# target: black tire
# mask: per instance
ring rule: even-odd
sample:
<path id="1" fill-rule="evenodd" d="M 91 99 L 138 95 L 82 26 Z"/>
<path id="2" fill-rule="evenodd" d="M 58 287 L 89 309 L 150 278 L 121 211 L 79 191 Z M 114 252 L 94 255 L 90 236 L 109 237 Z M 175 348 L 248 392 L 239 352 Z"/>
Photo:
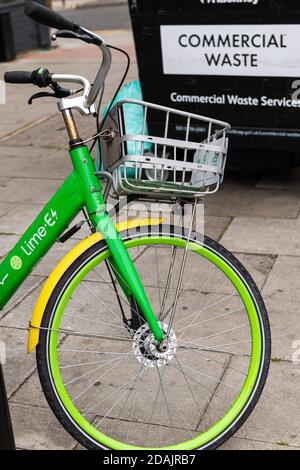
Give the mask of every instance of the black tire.
<path id="1" fill-rule="evenodd" d="M 47 342 L 51 320 L 53 313 L 53 309 L 62 294 L 68 285 L 74 273 L 78 272 L 78 268 L 83 267 L 90 258 L 95 256 L 107 248 L 106 243 L 103 241 L 96 244 L 89 249 L 76 260 L 65 273 L 60 280 L 54 290 L 49 300 L 43 317 L 40 334 L 40 340 L 37 349 L 37 359 L 38 371 L 42 387 L 50 407 L 60 423 L 73 437 L 77 441 L 86 448 L 93 450 L 110 450 L 90 438 L 76 426 L 71 418 L 61 404 L 53 387 L 51 376 L 48 363 Z M 234 256 L 218 243 L 207 237 L 203 237 L 193 232 L 192 239 L 196 241 L 200 241 L 206 246 L 220 255 L 236 270 L 246 283 L 259 312 L 261 328 L 264 334 L 265 341 L 263 358 L 260 365 L 260 373 L 253 393 L 243 411 L 232 425 L 213 441 L 198 449 L 212 450 L 217 448 L 230 438 L 246 421 L 256 405 L 264 388 L 268 373 L 271 355 L 271 336 L 269 322 L 267 312 L 261 295 L 255 283 L 250 275 L 240 262 Z M 144 236 L 150 232 L 149 227 L 136 228 L 121 233 L 123 240 Z M 161 233 L 176 234 L 184 238 L 181 229 L 173 227 L 167 229 L 162 226 L 156 229 Z M 151 227 L 151 234 L 153 234 L 153 227 Z"/>

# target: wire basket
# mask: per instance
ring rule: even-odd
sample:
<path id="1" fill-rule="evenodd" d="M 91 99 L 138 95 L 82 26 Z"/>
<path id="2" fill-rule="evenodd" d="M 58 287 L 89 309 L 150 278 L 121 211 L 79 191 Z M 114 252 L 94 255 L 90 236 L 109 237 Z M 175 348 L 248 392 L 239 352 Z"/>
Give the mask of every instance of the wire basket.
<path id="1" fill-rule="evenodd" d="M 111 110 L 104 124 L 101 141 L 101 154 L 104 170 L 112 174 L 111 195 L 115 197 L 133 194 L 160 199 L 197 199 L 217 191 L 223 180 L 227 154 L 228 140 L 225 133 L 231 128 L 227 123 L 201 116 L 141 101 L 131 100 L 124 100 L 117 103 Z"/>

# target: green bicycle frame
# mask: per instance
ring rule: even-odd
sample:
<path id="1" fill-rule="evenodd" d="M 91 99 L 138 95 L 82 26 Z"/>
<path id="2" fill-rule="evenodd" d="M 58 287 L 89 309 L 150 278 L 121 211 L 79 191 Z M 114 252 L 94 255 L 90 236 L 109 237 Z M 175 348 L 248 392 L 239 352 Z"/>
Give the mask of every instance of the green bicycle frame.
<path id="1" fill-rule="evenodd" d="M 123 280 L 128 294 L 128 288 L 136 300 L 157 341 L 162 342 L 164 336 L 153 312 L 135 267 L 112 220 L 108 216 L 100 182 L 96 176 L 94 163 L 86 146 L 81 146 L 69 151 L 73 166 L 73 171 L 43 209 L 32 224 L 0 264 L 0 309 L 2 309 L 41 259 L 50 249 L 83 207 L 85 207 L 94 230 L 101 232 L 110 250 L 113 260 L 113 264 L 117 271 L 117 278 Z"/>

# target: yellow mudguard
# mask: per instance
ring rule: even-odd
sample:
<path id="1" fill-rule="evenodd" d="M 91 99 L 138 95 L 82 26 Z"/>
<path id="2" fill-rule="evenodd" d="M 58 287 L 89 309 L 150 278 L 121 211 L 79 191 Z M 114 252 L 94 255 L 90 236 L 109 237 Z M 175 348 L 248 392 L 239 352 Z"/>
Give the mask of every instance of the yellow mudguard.
<path id="1" fill-rule="evenodd" d="M 88 249 L 103 239 L 102 233 L 95 233 L 82 241 L 69 252 L 60 262 L 48 278 L 43 287 L 35 306 L 29 328 L 28 343 L 28 353 L 32 352 L 35 349 L 39 342 L 40 327 L 41 325 L 45 309 L 53 291 L 61 278 L 74 261 L 84 253 Z M 158 225 L 162 223 L 162 219 L 136 219 L 124 221 L 116 225 L 118 231 L 121 232 L 133 228 L 151 225 Z"/>

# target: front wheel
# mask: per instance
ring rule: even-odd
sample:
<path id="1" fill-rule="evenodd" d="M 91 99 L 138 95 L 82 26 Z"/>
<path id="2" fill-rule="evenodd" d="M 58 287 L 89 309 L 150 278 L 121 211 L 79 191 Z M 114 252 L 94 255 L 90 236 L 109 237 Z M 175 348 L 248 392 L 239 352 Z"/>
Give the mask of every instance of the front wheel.
<path id="1" fill-rule="evenodd" d="M 268 319 L 262 298 L 253 280 L 236 258 L 217 243 L 194 232 L 189 245 L 181 229 L 159 226 L 129 230 L 121 235 L 135 265 L 161 327 L 168 336 L 167 349 L 163 351 L 158 349 L 153 336 L 134 299 L 125 296 L 117 283 L 109 251 L 105 242 L 99 242 L 78 258 L 65 273 L 52 293 L 44 314 L 37 353 L 38 369 L 43 389 L 51 408 L 63 426 L 79 442 L 89 449 L 167 449 L 176 450 L 213 449 L 225 442 L 245 421 L 255 406 L 265 383 L 269 367 L 271 343 Z M 177 287 L 181 264 L 186 249 L 188 253 L 179 293 Z M 168 325 L 173 313 L 175 321 Z"/>

